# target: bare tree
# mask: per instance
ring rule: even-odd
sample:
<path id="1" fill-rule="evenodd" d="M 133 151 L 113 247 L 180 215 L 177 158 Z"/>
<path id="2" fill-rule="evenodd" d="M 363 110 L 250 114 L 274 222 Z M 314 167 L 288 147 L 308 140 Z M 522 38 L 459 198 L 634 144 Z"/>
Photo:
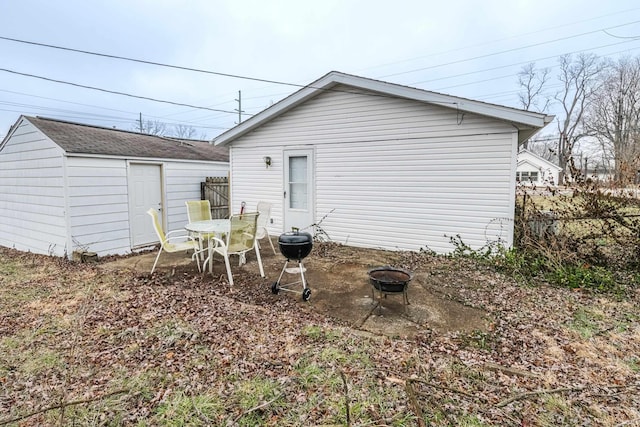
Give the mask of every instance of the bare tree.
<path id="1" fill-rule="evenodd" d="M 522 90 L 518 93 L 518 97 L 521 107 L 526 110 L 535 109 L 541 112 L 547 112 L 551 99 L 545 92 L 547 84 L 549 80 L 550 72 L 548 68 L 537 69 L 534 62 L 524 65 L 518 75 L 518 84 Z M 527 140 L 522 143 L 523 148 L 530 149 L 530 142 Z"/>
<path id="2" fill-rule="evenodd" d="M 518 75 L 518 84 L 521 88 L 518 97 L 521 107 L 526 110 L 536 109 L 539 112 L 547 112 L 549 105 L 551 101 L 551 97 L 545 92 L 550 78 L 550 68 L 537 69 L 534 62 L 524 65 Z"/>
<path id="3" fill-rule="evenodd" d="M 551 135 L 542 135 L 538 138 L 535 138 L 527 141 L 527 145 L 523 144 L 523 147 L 529 151 L 553 163 L 557 163 L 557 155 L 556 148 L 557 138 L 555 134 Z"/>
<path id="4" fill-rule="evenodd" d="M 162 122 L 155 120 L 143 120 L 141 119 L 132 130 L 134 130 L 144 134 L 162 136 L 166 134 L 166 124 Z"/>
<path id="5" fill-rule="evenodd" d="M 574 178 L 580 177 L 581 172 L 574 163 L 573 158 L 574 147 L 586 134 L 584 127 L 584 117 L 586 110 L 593 98 L 600 85 L 599 76 L 606 64 L 593 54 L 580 54 L 574 58 L 570 55 L 564 55 L 560 57 L 560 73 L 558 78 L 562 85 L 562 89 L 555 96 L 562 109 L 563 115 L 558 122 L 559 139 L 557 152 L 559 165 L 562 169 L 560 179 L 562 183 L 567 172 Z"/>
<path id="6" fill-rule="evenodd" d="M 174 126 L 174 130 L 173 135 L 178 138 L 185 139 L 193 139 L 197 133 L 196 129 L 192 126 L 188 125 L 179 124 Z"/>
<path id="7" fill-rule="evenodd" d="M 613 160 L 616 182 L 623 185 L 634 182 L 640 167 L 640 57 L 633 58 L 623 58 L 611 64 L 601 78 L 602 88 L 594 97 L 587 114 L 586 126 L 591 134 L 600 142 L 605 156 Z"/>

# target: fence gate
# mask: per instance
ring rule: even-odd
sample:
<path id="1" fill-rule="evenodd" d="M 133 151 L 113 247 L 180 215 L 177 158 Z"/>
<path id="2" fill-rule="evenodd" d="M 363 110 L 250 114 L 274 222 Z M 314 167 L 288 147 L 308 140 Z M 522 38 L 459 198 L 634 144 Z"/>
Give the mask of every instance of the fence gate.
<path id="1" fill-rule="evenodd" d="M 201 182 L 201 200 L 209 200 L 211 207 L 211 214 L 213 219 L 229 218 L 229 181 L 227 177 L 207 177 L 205 182 Z"/>

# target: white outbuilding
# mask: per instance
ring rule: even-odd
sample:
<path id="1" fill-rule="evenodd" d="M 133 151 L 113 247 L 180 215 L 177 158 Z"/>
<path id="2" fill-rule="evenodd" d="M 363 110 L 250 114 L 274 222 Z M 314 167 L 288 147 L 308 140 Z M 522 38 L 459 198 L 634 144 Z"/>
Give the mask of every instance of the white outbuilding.
<path id="1" fill-rule="evenodd" d="M 230 148 L 231 206 L 235 212 L 244 200 L 249 210 L 260 200 L 272 203 L 270 234 L 277 235 L 294 227 L 311 232 L 318 237 L 353 246 L 409 250 L 429 249 L 443 254 L 454 250 L 450 240 L 458 237 L 466 244 L 476 249 L 496 239 L 507 246 L 512 244 L 518 144 L 529 138 L 551 121 L 552 116 L 447 95 L 337 72 L 331 72 L 214 139 L 214 144 Z"/>
<path id="2" fill-rule="evenodd" d="M 20 116 L 0 145 L 0 245 L 36 253 L 70 257 L 75 252 L 94 252 L 99 255 L 124 254 L 155 244 L 158 240 L 147 211 L 151 206 L 161 212 L 165 229 L 182 229 L 187 221 L 185 200 L 201 199 L 201 184 L 207 177 L 228 176 L 228 150 L 202 141 L 181 140 L 37 117 Z"/>
<path id="3" fill-rule="evenodd" d="M 537 155 L 526 149 L 522 149 L 518 154 L 518 161 L 517 166 L 516 179 L 519 184 L 530 186 L 537 185 L 558 185 L 561 168 L 557 165 Z"/>

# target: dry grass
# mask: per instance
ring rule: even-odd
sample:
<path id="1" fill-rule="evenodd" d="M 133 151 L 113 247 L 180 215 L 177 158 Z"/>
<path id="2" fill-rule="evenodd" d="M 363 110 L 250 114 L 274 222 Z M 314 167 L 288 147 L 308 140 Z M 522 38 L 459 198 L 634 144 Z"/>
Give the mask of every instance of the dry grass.
<path id="1" fill-rule="evenodd" d="M 257 287 L 255 276 L 238 274 L 235 289 L 180 268 L 172 275 L 163 270 L 153 276 L 101 270 L 99 266 L 68 263 L 0 248 L 0 425 L 244 425 L 440 426 L 529 425 L 640 425 L 640 360 L 640 310 L 637 295 L 626 302 L 550 286 L 524 287 L 468 260 L 403 254 L 417 272 L 437 271 L 442 282 L 433 291 L 485 310 L 494 320 L 488 333 L 438 333 L 425 327 L 412 341 L 375 335 L 350 328 L 294 298 L 271 296 L 268 283 Z M 353 249 L 332 245 L 320 246 L 335 259 L 353 259 Z"/>

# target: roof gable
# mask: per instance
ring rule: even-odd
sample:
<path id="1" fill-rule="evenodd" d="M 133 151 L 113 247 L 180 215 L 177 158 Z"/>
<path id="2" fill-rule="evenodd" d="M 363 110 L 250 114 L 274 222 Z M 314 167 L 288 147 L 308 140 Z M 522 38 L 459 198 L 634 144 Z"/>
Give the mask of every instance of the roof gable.
<path id="1" fill-rule="evenodd" d="M 467 99 L 377 80 L 332 71 L 319 79 L 215 138 L 213 142 L 217 145 L 225 145 L 245 134 L 314 97 L 326 91 L 331 91 L 336 85 L 343 85 L 376 93 L 382 96 L 389 96 L 413 100 L 427 103 L 493 118 L 511 123 L 519 129 L 519 142 L 526 140 L 551 121 L 553 116 Z"/>
<path id="2" fill-rule="evenodd" d="M 560 171 L 561 167 L 541 157 L 526 149 L 522 149 L 518 154 L 518 160 L 517 165 L 519 166 L 525 163 L 527 163 L 535 167 L 541 167 L 553 169 Z"/>
<path id="3" fill-rule="evenodd" d="M 157 158 L 181 160 L 210 161 L 229 162 L 228 150 L 224 147 L 216 147 L 205 141 L 200 141 L 169 138 L 83 124 L 38 117 L 22 116 L 27 120 L 68 154 L 79 154 L 137 158 Z"/>

